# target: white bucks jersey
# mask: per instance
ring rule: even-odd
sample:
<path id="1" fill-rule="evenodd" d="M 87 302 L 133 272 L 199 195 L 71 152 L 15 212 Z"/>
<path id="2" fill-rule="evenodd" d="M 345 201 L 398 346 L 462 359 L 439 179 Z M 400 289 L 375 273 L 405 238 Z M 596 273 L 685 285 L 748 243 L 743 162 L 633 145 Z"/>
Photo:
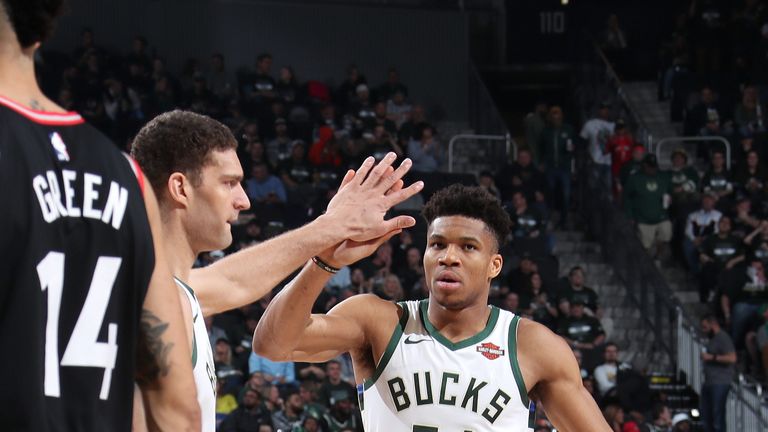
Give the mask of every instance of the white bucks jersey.
<path id="1" fill-rule="evenodd" d="M 193 318 L 193 332 L 192 355 L 193 373 L 197 390 L 198 400 L 201 410 L 203 432 L 215 432 L 216 426 L 216 378 L 212 351 L 201 308 L 193 290 L 187 284 L 174 277 L 175 282 L 181 287 L 188 297 Z"/>
<path id="2" fill-rule="evenodd" d="M 485 431 L 532 432 L 534 416 L 533 404 L 529 401 L 517 360 L 516 336 L 519 317 L 492 306 L 486 329 L 472 337 L 454 344 L 439 333 L 429 321 L 427 314 L 428 300 L 401 302 L 403 314 L 371 379 L 358 389 L 364 427 L 367 432 L 478 432 Z"/>

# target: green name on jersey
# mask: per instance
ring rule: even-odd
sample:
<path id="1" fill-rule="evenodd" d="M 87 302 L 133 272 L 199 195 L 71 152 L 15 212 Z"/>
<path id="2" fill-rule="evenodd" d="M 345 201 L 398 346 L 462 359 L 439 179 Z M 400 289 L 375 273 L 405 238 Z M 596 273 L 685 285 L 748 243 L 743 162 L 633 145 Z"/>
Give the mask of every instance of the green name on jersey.
<path id="1" fill-rule="evenodd" d="M 414 402 L 417 406 L 435 404 L 454 406 L 460 405 L 462 409 L 470 409 L 475 413 L 479 413 L 478 408 L 480 396 L 480 390 L 486 387 L 488 383 L 473 377 L 467 381 L 462 379 L 458 373 L 443 372 L 440 381 L 440 388 L 438 398 L 434 397 L 432 376 L 431 372 L 415 372 L 413 376 L 414 388 L 408 390 L 402 377 L 395 377 L 387 381 L 390 394 L 398 412 L 410 408 Z M 494 395 L 484 407 L 480 415 L 492 424 L 496 421 L 511 400 L 511 396 L 502 390 L 498 388 Z"/>

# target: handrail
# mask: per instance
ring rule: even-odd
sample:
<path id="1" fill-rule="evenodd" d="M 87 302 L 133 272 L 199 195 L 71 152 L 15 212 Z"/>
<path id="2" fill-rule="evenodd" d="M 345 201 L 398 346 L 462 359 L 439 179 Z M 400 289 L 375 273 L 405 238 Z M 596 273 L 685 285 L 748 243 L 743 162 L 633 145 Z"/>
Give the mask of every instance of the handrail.
<path id="1" fill-rule="evenodd" d="M 517 144 L 515 140 L 510 137 L 512 136 L 508 133 L 504 135 L 491 135 L 469 134 L 457 134 L 450 139 L 448 147 L 448 172 L 453 173 L 453 153 L 455 144 L 458 140 L 467 139 L 494 141 L 504 141 L 506 144 L 506 155 L 508 159 L 510 154 L 510 150 L 512 150 L 513 158 L 515 161 L 517 158 Z"/>
<path id="2" fill-rule="evenodd" d="M 638 113 L 637 109 L 631 101 L 627 98 L 623 89 L 623 83 L 600 46 L 594 37 L 590 36 L 595 51 L 605 67 L 609 80 L 614 82 L 616 89 L 617 96 L 622 100 L 630 114 L 639 127 L 638 133 L 642 134 L 642 139 L 648 151 L 652 151 L 652 138 L 649 127 Z"/>
<path id="3" fill-rule="evenodd" d="M 727 139 L 721 136 L 687 136 L 685 137 L 669 137 L 661 139 L 656 145 L 656 153 L 657 159 L 661 159 L 661 148 L 663 144 L 671 142 L 690 142 L 713 141 L 721 142 L 725 145 L 726 151 L 726 167 L 729 171 L 731 167 L 731 146 Z"/>

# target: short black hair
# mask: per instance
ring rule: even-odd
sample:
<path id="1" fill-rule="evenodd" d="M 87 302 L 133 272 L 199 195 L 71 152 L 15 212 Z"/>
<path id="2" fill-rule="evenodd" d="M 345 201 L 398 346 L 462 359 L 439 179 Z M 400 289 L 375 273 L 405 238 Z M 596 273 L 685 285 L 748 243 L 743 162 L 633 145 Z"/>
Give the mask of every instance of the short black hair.
<path id="1" fill-rule="evenodd" d="M 260 63 L 264 60 L 267 59 L 271 59 L 273 58 L 271 54 L 269 53 L 262 53 L 257 56 L 257 62 Z"/>
<path id="2" fill-rule="evenodd" d="M 585 273 L 584 269 L 580 266 L 578 265 L 573 267 L 569 270 L 569 271 L 568 275 L 571 276 L 577 271 L 581 271 L 583 275 Z"/>
<path id="3" fill-rule="evenodd" d="M 422 214 L 429 226 L 437 217 L 449 216 L 462 216 L 482 221 L 494 236 L 497 242 L 497 247 L 501 248 L 505 243 L 510 230 L 511 223 L 509 215 L 503 208 L 498 199 L 483 188 L 475 186 L 467 186 L 459 184 L 455 184 L 437 191 L 424 206 Z"/>
<path id="4" fill-rule="evenodd" d="M 199 186 L 201 181 L 201 171 L 209 162 L 212 151 L 222 151 L 237 148 L 237 142 L 229 129 L 218 121 L 206 116 L 187 111 L 175 110 L 157 116 L 142 128 L 134 140 L 132 148 L 132 155 L 137 161 L 160 198 L 160 192 L 168 180 L 169 176 L 175 172 L 180 172 L 189 177 L 193 185 Z"/>
<path id="5" fill-rule="evenodd" d="M 38 42 L 43 42 L 49 38 L 53 32 L 56 20 L 63 11 L 65 0 L 0 0 L 0 4 L 4 10 L 22 48 L 27 48 Z M 0 10 L 0 27 L 4 25 L 5 18 Z"/>
<path id="6" fill-rule="evenodd" d="M 658 402 L 653 405 L 652 410 L 652 420 L 658 420 L 660 417 L 664 412 L 667 407 L 666 405 L 660 402 Z"/>

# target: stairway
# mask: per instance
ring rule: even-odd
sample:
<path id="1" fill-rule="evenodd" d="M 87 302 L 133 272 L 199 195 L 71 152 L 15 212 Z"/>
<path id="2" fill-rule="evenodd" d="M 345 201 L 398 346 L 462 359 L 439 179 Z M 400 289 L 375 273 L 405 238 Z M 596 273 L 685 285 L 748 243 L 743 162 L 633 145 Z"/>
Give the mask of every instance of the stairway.
<path id="1" fill-rule="evenodd" d="M 598 294 L 603 314 L 601 321 L 607 336 L 607 340 L 615 342 L 619 347 L 621 360 L 631 364 L 636 370 L 648 373 L 672 371 L 670 360 L 661 350 L 655 349 L 654 334 L 642 319 L 639 309 L 632 304 L 623 285 L 615 276 L 612 268 L 603 261 L 600 244 L 585 241 L 583 233 L 576 231 L 554 231 L 555 243 L 554 255 L 559 259 L 560 276 L 565 276 L 573 266 L 581 266 L 586 272 L 586 285 L 594 289 Z"/>

